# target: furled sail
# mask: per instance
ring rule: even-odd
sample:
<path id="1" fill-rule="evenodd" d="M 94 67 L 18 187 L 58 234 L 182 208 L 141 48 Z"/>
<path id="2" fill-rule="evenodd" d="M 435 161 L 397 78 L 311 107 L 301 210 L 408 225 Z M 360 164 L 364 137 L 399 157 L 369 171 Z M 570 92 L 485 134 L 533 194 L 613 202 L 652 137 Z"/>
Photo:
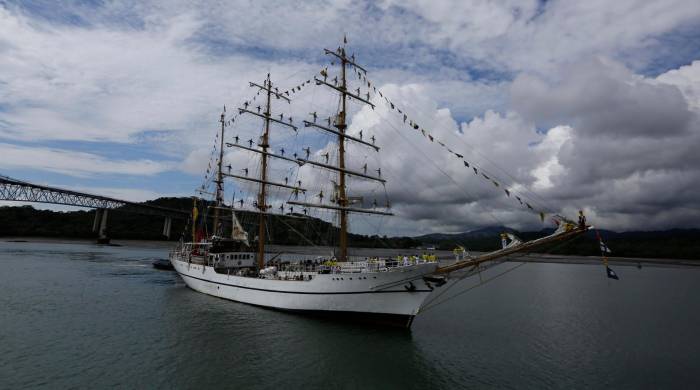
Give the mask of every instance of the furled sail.
<path id="1" fill-rule="evenodd" d="M 249 246 L 248 233 L 244 230 L 237 217 L 235 212 L 232 209 L 232 239 L 237 240 L 244 242 L 246 246 Z"/>

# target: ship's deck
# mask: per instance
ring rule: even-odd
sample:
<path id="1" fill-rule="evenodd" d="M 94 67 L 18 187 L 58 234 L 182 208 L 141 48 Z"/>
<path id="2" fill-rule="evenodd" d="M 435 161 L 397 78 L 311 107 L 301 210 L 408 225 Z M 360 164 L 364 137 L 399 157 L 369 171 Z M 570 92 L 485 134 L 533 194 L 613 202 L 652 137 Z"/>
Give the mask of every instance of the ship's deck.
<path id="1" fill-rule="evenodd" d="M 322 274 L 345 275 L 357 275 L 411 270 L 422 264 L 436 263 L 436 260 L 428 260 L 415 257 L 403 260 L 374 258 L 361 261 L 338 262 L 330 259 L 326 260 L 317 258 L 297 261 L 276 261 L 268 262 L 266 267 L 258 272 L 255 266 L 241 266 L 225 258 L 226 253 L 221 253 L 219 257 L 213 257 L 208 254 L 200 254 L 184 253 L 180 251 L 171 252 L 171 259 L 199 265 L 203 265 L 214 268 L 217 273 L 222 274 L 281 280 L 299 281 L 310 280 L 315 276 Z"/>

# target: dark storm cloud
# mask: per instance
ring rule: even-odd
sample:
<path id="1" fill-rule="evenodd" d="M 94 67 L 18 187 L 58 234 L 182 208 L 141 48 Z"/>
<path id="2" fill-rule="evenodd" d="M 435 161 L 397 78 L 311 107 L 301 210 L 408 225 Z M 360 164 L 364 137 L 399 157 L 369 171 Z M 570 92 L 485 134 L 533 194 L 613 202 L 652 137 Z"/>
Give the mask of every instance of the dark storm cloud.
<path id="1" fill-rule="evenodd" d="M 674 217 L 678 224 L 690 224 L 697 226 L 700 202 L 695 194 L 700 185 L 700 159 L 698 149 L 700 142 L 700 116 L 692 97 L 684 95 L 679 86 L 640 76 L 609 60 L 596 60 L 564 67 L 547 81 L 535 76 L 520 76 L 512 85 L 512 106 L 525 117 L 541 126 L 555 124 L 571 126 L 571 131 L 555 155 L 560 171 L 551 177 L 553 186 L 545 191 L 548 197 L 557 200 L 562 204 L 579 204 L 600 213 L 600 218 L 614 225 L 630 224 L 650 228 L 674 226 Z"/>
<path id="2" fill-rule="evenodd" d="M 687 131 L 694 114 L 689 110 L 687 101 L 676 86 L 651 82 L 619 65 L 596 58 L 586 62 L 564 65 L 555 76 L 558 80 L 547 82 L 533 76 L 522 75 L 515 80 L 512 86 L 513 107 L 527 118 L 541 124 L 550 125 L 566 122 L 593 137 L 603 136 L 612 139 L 635 137 L 664 138 L 683 135 Z"/>

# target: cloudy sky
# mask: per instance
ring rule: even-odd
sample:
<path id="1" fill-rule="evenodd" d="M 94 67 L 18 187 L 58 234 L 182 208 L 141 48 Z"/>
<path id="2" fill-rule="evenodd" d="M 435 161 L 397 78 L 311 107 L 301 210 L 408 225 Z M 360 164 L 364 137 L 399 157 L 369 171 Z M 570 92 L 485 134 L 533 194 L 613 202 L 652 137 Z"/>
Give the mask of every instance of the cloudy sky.
<path id="1" fill-rule="evenodd" d="M 330 64 L 321 49 L 337 47 L 347 32 L 349 49 L 368 71 L 367 78 L 418 123 L 501 183 L 500 189 L 467 170 L 459 160 L 409 127 L 375 94 L 376 110 L 351 103 L 349 132 L 375 136 L 381 153 L 350 144 L 353 170 L 367 164 L 370 173 L 381 166 L 387 189 L 353 181 L 351 194 L 391 203 L 395 218 L 353 216 L 354 230 L 365 233 L 410 234 L 464 231 L 484 226 L 504 225 L 535 230 L 547 225 L 502 192 L 503 187 L 523 195 L 538 209 L 572 216 L 582 207 L 595 225 L 612 230 L 643 230 L 700 226 L 700 3 L 696 1 L 454 1 L 380 1 L 237 2 L 59 1 L 0 2 L 0 174 L 45 184 L 102 193 L 138 201 L 161 196 L 189 196 L 203 181 L 223 104 L 227 105 L 227 120 L 238 106 L 255 95 L 246 82 L 262 80 L 269 71 L 280 90 L 295 86 Z M 299 134 L 275 127 L 276 150 L 285 145 L 289 154 L 310 146 L 311 157 L 323 162 L 326 150 L 334 157 L 332 137 L 304 129 Z M 273 108 L 302 121 L 311 110 L 328 115 L 337 105 L 337 98 L 318 87 L 307 86 L 289 106 L 277 101 Z M 302 178 L 309 202 L 333 176 L 304 166 L 299 172 L 281 164 L 271 172 L 274 179 Z M 228 129 L 227 140 L 256 138 L 261 128 L 253 119 L 241 119 Z M 252 156 L 225 150 L 234 170 L 257 169 Z M 249 201 L 254 187 L 228 184 L 227 191 Z"/>

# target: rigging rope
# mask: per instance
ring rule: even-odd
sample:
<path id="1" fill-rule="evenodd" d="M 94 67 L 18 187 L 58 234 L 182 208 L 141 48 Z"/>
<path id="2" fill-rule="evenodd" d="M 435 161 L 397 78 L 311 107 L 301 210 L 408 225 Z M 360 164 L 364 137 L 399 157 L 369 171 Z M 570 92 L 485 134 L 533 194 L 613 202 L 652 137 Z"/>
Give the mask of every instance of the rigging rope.
<path id="1" fill-rule="evenodd" d="M 364 72 L 355 71 L 359 78 L 364 81 L 365 85 L 369 88 L 371 87 L 374 92 L 374 99 L 378 93 L 382 101 L 383 99 L 391 110 L 403 115 L 403 123 L 408 123 L 411 128 L 420 132 L 432 142 L 436 142 L 451 154 L 462 160 L 466 168 L 472 168 L 475 175 L 479 176 L 479 171 L 482 171 L 480 176 L 494 184 L 496 187 L 500 188 L 501 184 L 495 180 L 495 175 L 472 162 L 465 160 L 463 155 L 454 151 L 448 146 L 422 127 L 395 104 L 376 87 L 376 83 L 372 88 L 372 81 L 369 80 Z M 508 198 L 513 194 L 520 204 L 530 210 L 538 214 L 543 222 L 544 220 L 545 211 L 551 215 L 550 208 L 539 206 L 542 211 L 535 210 L 530 203 L 531 202 L 538 206 L 539 202 L 534 201 L 531 197 L 525 195 L 520 192 L 513 191 L 512 189 L 502 188 Z M 489 162 L 502 171 L 513 180 L 513 184 L 518 186 L 541 199 L 538 195 L 524 185 L 517 183 L 517 181 L 503 169 L 472 147 L 476 152 L 484 157 Z M 529 202 L 522 202 L 523 197 Z M 460 136 L 461 142 L 466 143 Z"/>
<path id="2" fill-rule="evenodd" d="M 496 276 L 485 281 L 481 281 L 478 285 L 471 287 L 464 291 L 449 297 L 444 300 L 432 305 L 439 297 L 443 295 L 453 287 L 457 285 L 468 276 L 470 271 L 466 271 L 465 274 L 454 283 L 439 293 L 424 306 L 426 310 L 420 309 L 420 314 L 429 309 L 453 299 L 460 295 L 508 273 L 513 270 L 527 263 L 528 262 L 522 262 L 522 263 Z M 501 264 L 508 261 L 513 258 L 520 258 L 532 254 L 532 251 L 527 251 L 508 256 L 496 264 L 494 264 L 490 267 Z M 583 236 L 579 235 L 568 241 L 564 241 L 557 244 L 548 250 L 551 252 L 563 246 L 571 243 L 581 238 Z M 480 268 L 480 265 L 475 266 Z"/>
<path id="3" fill-rule="evenodd" d="M 457 281 L 440 293 L 435 299 L 430 301 L 427 305 L 420 309 L 418 314 L 422 314 L 453 299 L 476 288 L 484 285 L 513 271 L 518 268 L 526 264 L 526 261 L 516 265 L 488 279 L 480 281 L 479 283 L 443 300 L 436 303 L 432 304 L 437 298 L 447 292 L 450 288 L 455 286 L 459 284 L 459 281 Z"/>
<path id="4" fill-rule="evenodd" d="M 446 177 L 469 198 L 475 198 L 464 186 L 459 183 L 448 173 L 431 159 L 426 154 L 423 150 L 415 145 L 406 138 L 402 132 L 397 129 L 390 121 L 386 121 L 389 126 L 393 130 L 402 138 L 409 144 L 427 161 L 437 169 L 440 173 Z M 499 224 L 504 225 L 505 223 L 492 212 L 487 209 L 486 213 Z M 386 119 L 383 116 L 377 113 L 382 119 Z"/>
<path id="5" fill-rule="evenodd" d="M 472 168 L 478 177 L 478 170 L 481 170 L 481 176 L 490 181 L 497 187 L 501 186 L 495 179 L 496 176 L 478 166 L 468 163 L 461 154 L 455 152 L 442 142 L 434 137 L 412 119 L 407 123 L 409 123 L 413 129 L 418 130 L 425 136 L 426 136 L 433 142 L 437 141 L 442 147 L 452 154 L 464 161 L 465 167 Z M 383 93 L 380 89 L 376 88 L 376 84 L 372 87 L 372 82 L 366 77 L 366 73 L 361 71 L 356 68 L 351 66 L 351 68 L 356 74 L 359 80 L 368 87 L 367 96 L 369 100 L 370 94 L 370 88 L 375 92 L 373 98 L 377 99 L 376 94 L 379 94 L 380 98 L 384 100 L 389 107 L 403 115 L 404 124 L 408 121 L 408 116 L 390 100 Z M 432 160 L 419 148 L 412 144 L 411 145 L 427 160 L 469 197 L 473 197 L 451 177 L 449 173 L 439 166 Z M 293 87 L 281 92 L 276 89 L 276 93 L 284 94 L 291 97 L 291 95 L 301 91 L 308 84 L 312 84 L 312 79 L 310 78 Z M 503 189 L 509 198 L 512 192 L 521 204 L 531 210 L 535 211 L 533 207 L 527 202 L 522 201 L 519 195 L 528 200 L 533 201 L 519 193 L 517 194 L 503 187 Z M 408 142 L 405 136 L 389 121 L 381 115 L 378 115 L 385 120 L 398 135 Z M 494 163 L 484 156 L 484 158 L 509 176 L 516 185 L 514 178 Z M 226 126 L 233 125 L 238 115 L 234 115 L 234 117 L 225 123 Z M 489 210 L 488 212 L 492 218 L 502 224 L 504 223 Z M 303 71 L 299 71 L 283 79 L 286 80 L 302 72 Z M 214 156 L 217 147 L 216 143 L 212 151 L 212 156 Z M 259 95 L 260 91 L 258 91 L 252 100 L 256 100 Z M 539 212 L 541 219 L 544 220 L 544 216 L 543 212 Z M 320 72 L 326 79 L 327 73 L 324 76 L 325 69 Z M 298 180 L 299 174 L 299 169 L 296 170 L 296 177 Z M 294 138 L 298 141 L 299 139 L 297 131 Z M 358 95 L 361 95 L 360 88 L 357 88 Z M 467 144 L 477 153 L 480 154 L 476 149 Z M 524 189 L 529 191 L 526 186 L 519 185 Z M 288 172 L 288 176 L 292 175 L 291 168 Z M 465 144 L 467 143 L 460 137 L 460 141 Z M 493 178 L 489 177 L 486 172 L 495 177 Z M 205 184 L 212 184 L 206 181 L 207 177 L 205 177 Z M 339 109 L 340 99 L 337 103 Z M 386 197 L 386 187 L 384 187 Z M 371 195 L 375 192 L 371 190 Z M 315 91 L 314 87 L 311 91 Z M 313 93 L 312 100 L 315 95 Z M 350 99 L 351 102 L 355 99 Z M 290 116 L 290 123 L 292 118 Z"/>

